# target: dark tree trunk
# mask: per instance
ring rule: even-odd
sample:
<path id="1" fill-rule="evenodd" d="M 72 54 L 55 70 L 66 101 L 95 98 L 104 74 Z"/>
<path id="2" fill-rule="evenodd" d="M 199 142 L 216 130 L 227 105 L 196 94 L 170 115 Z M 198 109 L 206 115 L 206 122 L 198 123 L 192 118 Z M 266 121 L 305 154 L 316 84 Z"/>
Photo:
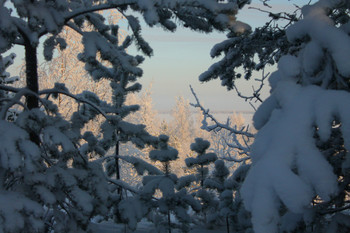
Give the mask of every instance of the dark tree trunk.
<path id="1" fill-rule="evenodd" d="M 115 160 L 116 178 L 118 180 L 120 180 L 120 174 L 119 157 L 119 143 L 117 140 L 115 151 Z M 122 222 L 121 214 L 118 208 L 116 208 L 115 213 L 115 215 L 117 222 Z M 117 192 L 119 196 L 119 201 L 123 200 L 122 199 L 122 187 L 119 186 L 117 189 Z"/>
<path id="2" fill-rule="evenodd" d="M 204 185 L 204 169 L 203 171 L 204 167 L 205 166 L 201 165 L 201 178 L 200 185 L 203 189 Z"/>
<path id="3" fill-rule="evenodd" d="M 171 223 L 170 212 L 169 210 L 167 214 L 168 220 L 168 233 L 171 233 Z"/>
<path id="4" fill-rule="evenodd" d="M 38 78 L 38 73 L 37 68 L 38 70 L 37 59 L 37 47 L 32 45 L 29 40 L 25 40 L 25 54 L 26 76 L 26 87 L 33 92 L 37 94 L 38 94 L 39 89 Z M 39 106 L 39 102 L 38 97 L 34 95 L 29 94 L 27 95 L 26 96 L 26 106 L 30 109 L 38 108 Z M 40 143 L 40 139 L 38 135 L 34 132 L 30 132 L 30 140 L 36 144 L 39 145 Z"/>
<path id="5" fill-rule="evenodd" d="M 26 85 L 28 89 L 37 94 L 39 89 L 38 80 L 38 75 L 37 68 L 38 70 L 37 59 L 37 47 L 31 45 L 30 41 L 26 41 L 25 44 L 25 53 L 26 73 Z M 39 102 L 37 96 L 33 95 L 27 95 L 26 98 L 26 104 L 29 109 L 38 108 L 39 106 Z"/>
<path id="6" fill-rule="evenodd" d="M 116 143 L 115 154 L 115 163 L 116 175 L 116 179 L 119 180 L 120 180 L 120 173 L 119 156 L 119 142 Z M 121 199 L 122 196 L 122 188 L 120 187 L 118 187 L 117 192 L 120 196 Z"/>
<path id="7" fill-rule="evenodd" d="M 229 218 L 230 217 L 226 216 L 226 223 L 227 229 L 227 233 L 229 233 L 230 229 L 229 231 Z"/>

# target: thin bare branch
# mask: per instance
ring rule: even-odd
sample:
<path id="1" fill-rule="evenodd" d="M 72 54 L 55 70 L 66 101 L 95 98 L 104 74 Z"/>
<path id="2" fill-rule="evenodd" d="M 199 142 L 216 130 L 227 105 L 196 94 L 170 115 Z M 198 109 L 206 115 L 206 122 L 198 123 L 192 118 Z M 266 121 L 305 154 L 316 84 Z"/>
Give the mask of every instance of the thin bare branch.
<path id="1" fill-rule="evenodd" d="M 204 123 L 202 127 L 202 129 L 203 129 L 209 132 L 213 130 L 218 128 L 223 129 L 225 129 L 235 134 L 243 135 L 244 136 L 254 138 L 255 135 L 249 132 L 243 128 L 239 130 L 236 129 L 231 127 L 228 123 L 224 124 L 220 123 L 213 115 L 209 113 L 209 109 L 206 109 L 201 105 L 199 100 L 196 94 L 191 86 L 190 87 L 191 91 L 196 100 L 197 103 L 195 104 L 190 103 L 192 104 L 190 105 L 196 108 L 199 108 L 205 117 L 205 118 L 209 118 L 210 120 L 214 122 L 214 124 L 209 126 L 206 121 L 206 119 L 201 123 Z"/>
<path id="2" fill-rule="evenodd" d="M 200 109 L 204 118 L 202 122 L 202 129 L 209 132 L 213 132 L 217 133 L 222 130 L 226 130 L 229 134 L 230 140 L 225 136 L 221 136 L 220 142 L 225 147 L 221 153 L 225 155 L 221 158 L 228 161 L 236 162 L 240 163 L 250 159 L 250 150 L 249 143 L 250 139 L 254 138 L 255 135 L 249 132 L 249 127 L 243 126 L 238 128 L 237 125 L 232 126 L 229 118 L 225 124 L 220 123 L 214 116 L 210 114 L 208 109 L 206 109 L 201 105 L 199 100 L 196 94 L 191 86 L 190 87 L 191 91 L 196 100 L 196 104 L 190 104 L 193 106 Z M 208 125 L 208 117 L 214 124 Z M 236 155 L 243 156 L 243 158 L 236 158 Z M 239 140 L 242 138 L 243 142 Z"/>
<path id="3" fill-rule="evenodd" d="M 255 79 L 255 81 L 260 82 L 260 84 L 258 88 L 256 90 L 253 85 L 253 88 L 252 86 L 253 92 L 251 96 L 246 96 L 241 93 L 238 89 L 236 85 L 234 85 L 234 89 L 239 97 L 243 98 L 246 101 L 253 101 L 255 99 L 260 102 L 264 102 L 263 101 L 260 97 L 260 92 L 262 91 L 262 87 L 263 89 L 265 83 L 264 82 L 266 79 L 270 74 L 271 73 L 264 74 L 264 69 L 262 73 L 262 78 L 260 79 Z"/>

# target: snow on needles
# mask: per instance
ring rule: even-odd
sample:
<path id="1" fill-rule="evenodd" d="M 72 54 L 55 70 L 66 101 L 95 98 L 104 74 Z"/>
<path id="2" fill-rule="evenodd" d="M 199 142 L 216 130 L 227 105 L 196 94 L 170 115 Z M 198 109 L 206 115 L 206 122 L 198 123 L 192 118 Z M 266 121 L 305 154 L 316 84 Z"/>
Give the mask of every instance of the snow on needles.
<path id="1" fill-rule="evenodd" d="M 347 117 L 350 111 L 342 106 L 350 104 L 350 94 L 342 91 L 325 90 L 319 87 L 313 86 L 302 87 L 290 81 L 284 81 L 279 84 L 274 93 L 279 102 L 280 109 L 274 109 L 269 120 L 259 132 L 252 148 L 252 155 L 253 165 L 241 190 L 244 197 L 246 206 L 253 214 L 253 224 L 264 225 L 271 219 L 277 218 L 278 207 L 275 202 L 276 198 L 280 199 L 293 213 L 302 213 L 304 209 L 308 207 L 312 199 L 316 194 L 326 201 L 337 191 L 337 178 L 333 173 L 332 168 L 315 145 L 314 130 L 315 124 L 319 129 L 318 133 L 323 141 L 329 138 L 334 114 L 342 120 L 342 131 L 346 147 L 350 149 L 350 134 L 349 127 L 350 121 Z M 276 232 L 275 230 L 261 231 L 256 232 Z M 268 209 L 272 209 L 276 212 L 264 212 Z M 260 108 L 265 108 L 264 103 Z"/>
<path id="2" fill-rule="evenodd" d="M 280 215 L 279 209 L 283 204 L 288 210 L 284 217 L 295 222 L 302 220 L 306 221 L 311 202 L 317 195 L 324 201 L 328 201 L 338 192 L 337 179 L 329 162 L 316 145 L 317 137 L 324 143 L 330 139 L 334 121 L 339 121 L 345 148 L 350 149 L 350 121 L 349 117 L 350 95 L 348 91 L 325 89 L 339 86 L 341 82 L 333 81 L 336 76 L 346 79 L 350 77 L 350 38 L 342 29 L 334 26 L 332 21 L 327 14 L 337 1 L 322 0 L 317 3 L 303 8 L 304 18 L 287 29 L 287 35 L 290 42 L 309 36 L 310 40 L 296 56 L 287 55 L 281 58 L 276 72 L 271 75 L 270 82 L 272 89 L 271 95 L 260 107 L 253 118 L 255 127 L 259 130 L 251 151 L 252 165 L 243 185 L 241 191 L 245 206 L 252 214 L 252 221 L 255 233 L 266 233 L 279 232 Z M 331 81 L 337 83 L 331 85 Z M 330 65 L 333 61 L 335 66 Z"/>
<path id="3" fill-rule="evenodd" d="M 150 159 L 154 161 L 166 162 L 170 161 L 175 160 L 178 158 L 178 151 L 175 149 L 168 146 L 167 143 L 169 139 L 169 137 L 165 135 L 160 135 L 159 138 L 159 146 L 160 150 L 152 150 L 149 154 Z"/>
<path id="4" fill-rule="evenodd" d="M 1 156 L 0 165 L 1 169 L 8 169 L 13 172 L 21 167 L 25 167 L 31 170 L 32 166 L 32 160 L 36 161 L 40 156 L 40 152 L 37 146 L 33 143 L 29 141 L 29 137 L 24 130 L 18 127 L 15 127 L 11 124 L 5 121 L 1 120 L 0 123 L 0 140 L 2 145 L 0 149 L 0 158 Z"/>
<path id="5" fill-rule="evenodd" d="M 327 15 L 327 13 L 332 6 L 332 5 L 336 5 L 338 1 L 323 0 L 311 6 L 304 6 L 302 10 L 304 16 L 304 20 L 302 20 L 289 27 L 286 32 L 289 41 L 294 41 L 303 37 L 308 36 L 322 47 L 330 52 L 335 62 L 337 68 L 340 74 L 349 78 L 350 74 L 350 39 L 346 32 L 335 27 L 333 22 Z"/>

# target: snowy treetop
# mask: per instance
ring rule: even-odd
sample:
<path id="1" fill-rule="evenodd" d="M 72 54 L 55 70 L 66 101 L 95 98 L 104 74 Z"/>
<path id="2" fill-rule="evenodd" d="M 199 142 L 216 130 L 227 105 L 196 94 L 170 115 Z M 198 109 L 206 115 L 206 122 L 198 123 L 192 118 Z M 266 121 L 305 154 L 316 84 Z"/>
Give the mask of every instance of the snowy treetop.
<path id="1" fill-rule="evenodd" d="M 186 158 L 185 161 L 187 166 L 190 167 L 197 165 L 208 165 L 208 164 L 217 160 L 217 155 L 214 153 L 205 153 L 206 151 L 210 146 L 210 142 L 201 138 L 196 138 L 194 143 L 191 144 L 191 150 L 196 152 L 198 153 L 197 157 L 193 158 Z"/>
<path id="2" fill-rule="evenodd" d="M 190 147 L 192 151 L 194 151 L 198 153 L 198 154 L 202 154 L 209 148 L 210 144 L 210 142 L 201 138 L 196 138 L 195 141 L 195 143 L 192 143 Z"/>
<path id="3" fill-rule="evenodd" d="M 178 151 L 175 149 L 169 146 L 168 147 L 168 143 L 169 137 L 165 135 L 160 135 L 159 138 L 159 142 L 158 144 L 159 150 L 154 150 L 150 151 L 149 155 L 150 159 L 154 161 L 167 162 L 174 160 L 176 160 L 178 157 Z"/>

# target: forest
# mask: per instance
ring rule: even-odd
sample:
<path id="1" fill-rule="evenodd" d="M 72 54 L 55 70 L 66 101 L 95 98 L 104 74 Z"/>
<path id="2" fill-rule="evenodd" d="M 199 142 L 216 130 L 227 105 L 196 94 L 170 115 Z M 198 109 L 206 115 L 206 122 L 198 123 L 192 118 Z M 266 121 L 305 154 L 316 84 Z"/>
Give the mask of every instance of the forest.
<path id="1" fill-rule="evenodd" d="M 263 26 L 254 28 L 236 18 L 239 11 L 255 2 L 247 0 L 24 0 L 0 0 L 0 232 L 65 232 L 174 232 L 228 232 L 241 233 L 350 232 L 350 107 L 350 0 L 322 0 L 305 2 L 300 6 L 290 0 L 288 4 L 294 5 L 295 11 L 275 11 L 270 0 L 257 0 L 264 8 L 255 9 L 266 14 L 268 19 Z M 219 79 L 223 87 L 250 103 L 260 103 L 253 116 L 253 128 L 238 113 L 227 117 L 227 121 L 221 121 L 202 104 L 200 97 L 191 86 L 194 102 L 178 97 L 170 120 L 161 120 L 153 107 L 152 87 L 143 88 L 140 82 L 144 73 L 140 66 L 147 59 L 152 59 L 153 49 L 142 35 L 144 23 L 151 27 L 160 27 L 169 33 L 176 33 L 177 27 L 185 27 L 199 33 L 224 32 L 227 38 L 214 46 L 208 55 L 217 60 L 197 78 L 201 83 Z M 249 95 L 241 93 L 237 83 L 241 80 L 255 80 L 258 84 Z M 17 77 L 10 70 L 19 54 L 25 56 Z M 261 96 L 261 90 L 268 85 L 271 90 L 267 98 Z M 120 26 L 122 20 L 127 23 L 130 33 L 123 30 Z M 137 54 L 131 54 L 130 46 L 137 46 Z M 274 69 L 270 73 L 264 69 Z"/>

